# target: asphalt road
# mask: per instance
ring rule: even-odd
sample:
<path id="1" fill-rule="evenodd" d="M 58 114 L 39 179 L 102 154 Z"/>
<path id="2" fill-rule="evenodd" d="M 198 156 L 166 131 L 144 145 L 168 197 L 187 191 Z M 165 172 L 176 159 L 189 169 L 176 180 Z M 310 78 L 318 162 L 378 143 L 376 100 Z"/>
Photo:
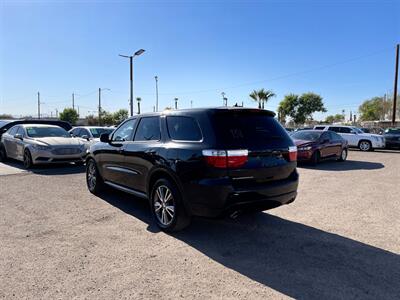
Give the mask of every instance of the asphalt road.
<path id="1" fill-rule="evenodd" d="M 351 150 L 347 163 L 326 162 L 316 167 L 300 167 L 301 180 L 298 199 L 290 205 L 254 215 L 222 220 L 195 219 L 189 229 L 173 235 L 168 235 L 158 230 L 151 221 L 147 202 L 119 192 L 109 192 L 98 198 L 86 190 L 83 167 L 53 167 L 24 172 L 19 164 L 0 165 L 0 297 L 7 299 L 72 299 L 150 298 L 173 299 L 181 298 L 214 299 L 228 298 L 253 299 L 279 298 L 336 299 L 400 299 L 400 152 L 379 152 L 363 153 Z"/>

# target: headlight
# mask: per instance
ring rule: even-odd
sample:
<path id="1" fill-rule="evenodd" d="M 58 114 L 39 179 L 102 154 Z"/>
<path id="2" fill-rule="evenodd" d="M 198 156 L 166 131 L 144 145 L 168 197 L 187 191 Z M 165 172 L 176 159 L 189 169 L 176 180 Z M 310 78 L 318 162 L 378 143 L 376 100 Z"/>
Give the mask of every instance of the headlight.
<path id="1" fill-rule="evenodd" d="M 300 147 L 299 146 L 298 151 L 308 151 L 312 149 L 312 147 L 310 146 L 306 146 L 308 147 Z"/>
<path id="2" fill-rule="evenodd" d="M 33 147 L 35 150 L 43 150 L 47 151 L 45 150 L 50 150 L 50 148 L 51 147 L 42 145 L 34 144 Z"/>

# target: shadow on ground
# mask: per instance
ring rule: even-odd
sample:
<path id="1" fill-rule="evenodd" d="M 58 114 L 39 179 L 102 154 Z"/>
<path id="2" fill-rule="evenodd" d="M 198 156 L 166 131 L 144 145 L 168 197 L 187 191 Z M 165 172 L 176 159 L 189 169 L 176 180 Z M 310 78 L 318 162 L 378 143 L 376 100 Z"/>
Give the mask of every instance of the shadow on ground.
<path id="1" fill-rule="evenodd" d="M 259 213 L 254 215 L 242 216 L 234 220 L 228 219 L 218 220 L 194 219 L 192 225 L 184 231 L 173 234 L 172 236 L 186 243 L 218 263 L 262 284 L 293 298 L 326 299 L 342 299 L 349 298 L 372 299 L 399 299 L 400 293 L 400 256 L 396 254 L 332 233 L 299 223 L 294 222 L 264 213 Z M 148 231 L 159 232 L 151 220 L 147 201 L 133 199 L 128 195 L 113 191 L 105 193 L 101 196 L 103 200 L 149 225 Z"/>
<path id="2" fill-rule="evenodd" d="M 298 164 L 298 167 L 303 168 L 320 170 L 329 171 L 342 171 L 363 170 L 372 170 L 384 168 L 384 165 L 381 163 L 362 161 L 348 160 L 341 162 L 330 160 L 321 162 L 315 166 L 305 163 Z"/>
<path id="3" fill-rule="evenodd" d="M 32 168 L 28 170 L 24 167 L 23 163 L 15 160 L 9 160 L 2 163 L 8 166 L 19 169 L 23 171 L 28 171 L 36 174 L 45 175 L 64 175 L 81 173 L 85 172 L 85 166 L 81 166 L 72 164 L 58 164 L 40 165 L 36 165 Z"/>

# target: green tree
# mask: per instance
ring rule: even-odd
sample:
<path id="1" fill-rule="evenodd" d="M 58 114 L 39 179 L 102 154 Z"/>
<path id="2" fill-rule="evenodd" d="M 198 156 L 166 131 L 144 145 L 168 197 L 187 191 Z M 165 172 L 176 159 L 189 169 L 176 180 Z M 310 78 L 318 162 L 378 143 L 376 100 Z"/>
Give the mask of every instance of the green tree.
<path id="1" fill-rule="evenodd" d="M 340 122 L 344 121 L 344 116 L 341 114 L 337 114 L 333 115 L 330 115 L 326 117 L 325 122 L 326 123 L 331 123 Z"/>
<path id="2" fill-rule="evenodd" d="M 112 113 L 105 111 L 101 111 L 101 120 L 100 125 L 107 126 L 114 125 L 114 117 Z"/>
<path id="3" fill-rule="evenodd" d="M 281 119 L 285 119 L 287 116 L 291 117 L 293 121 L 297 124 L 304 124 L 308 120 L 312 119 L 312 114 L 316 112 L 326 112 L 321 96 L 317 94 L 309 92 L 310 93 L 305 93 L 300 96 L 293 94 L 286 95 L 279 105 L 278 110 Z"/>
<path id="4" fill-rule="evenodd" d="M 8 114 L 0 114 L 0 119 L 13 119 L 12 115 Z"/>
<path id="5" fill-rule="evenodd" d="M 269 101 L 269 99 L 275 96 L 275 94 L 274 92 L 270 90 L 261 89 L 259 90 L 252 90 L 254 91 L 249 94 L 249 97 L 253 99 L 254 101 L 258 102 L 258 105 L 260 109 L 264 109 L 264 105 Z"/>
<path id="6" fill-rule="evenodd" d="M 121 109 L 113 113 L 113 118 L 114 124 L 119 124 L 124 120 L 128 118 L 129 114 L 128 115 L 128 110 L 124 109 Z"/>
<path id="7" fill-rule="evenodd" d="M 75 109 L 71 108 L 65 108 L 59 115 L 59 119 L 63 121 L 69 122 L 70 124 L 75 125 L 77 120 L 78 120 L 79 116 L 78 112 Z"/>

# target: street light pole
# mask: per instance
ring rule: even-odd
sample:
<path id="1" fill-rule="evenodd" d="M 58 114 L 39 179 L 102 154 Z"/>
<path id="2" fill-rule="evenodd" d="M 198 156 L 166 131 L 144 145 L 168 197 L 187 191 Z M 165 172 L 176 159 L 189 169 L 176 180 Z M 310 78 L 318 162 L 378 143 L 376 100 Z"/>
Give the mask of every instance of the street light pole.
<path id="1" fill-rule="evenodd" d="M 175 110 L 179 109 L 178 108 L 178 98 L 174 98 L 175 104 Z"/>
<path id="2" fill-rule="evenodd" d="M 158 76 L 155 76 L 156 90 L 156 112 L 158 112 Z"/>
<path id="3" fill-rule="evenodd" d="M 130 56 L 126 55 L 123 55 L 119 54 L 119 56 L 127 58 L 129 58 L 130 64 L 130 115 L 133 116 L 133 58 L 136 56 L 138 56 L 145 52 L 145 50 L 144 49 L 140 49 L 134 53 L 135 54 Z"/>
<path id="4" fill-rule="evenodd" d="M 101 126 L 101 88 L 99 88 L 98 91 L 98 122 L 99 124 L 97 125 Z"/>
<path id="5" fill-rule="evenodd" d="M 138 114 L 142 113 L 141 112 L 140 107 L 141 98 L 139 97 L 138 97 L 135 99 L 137 100 L 138 110 Z"/>

